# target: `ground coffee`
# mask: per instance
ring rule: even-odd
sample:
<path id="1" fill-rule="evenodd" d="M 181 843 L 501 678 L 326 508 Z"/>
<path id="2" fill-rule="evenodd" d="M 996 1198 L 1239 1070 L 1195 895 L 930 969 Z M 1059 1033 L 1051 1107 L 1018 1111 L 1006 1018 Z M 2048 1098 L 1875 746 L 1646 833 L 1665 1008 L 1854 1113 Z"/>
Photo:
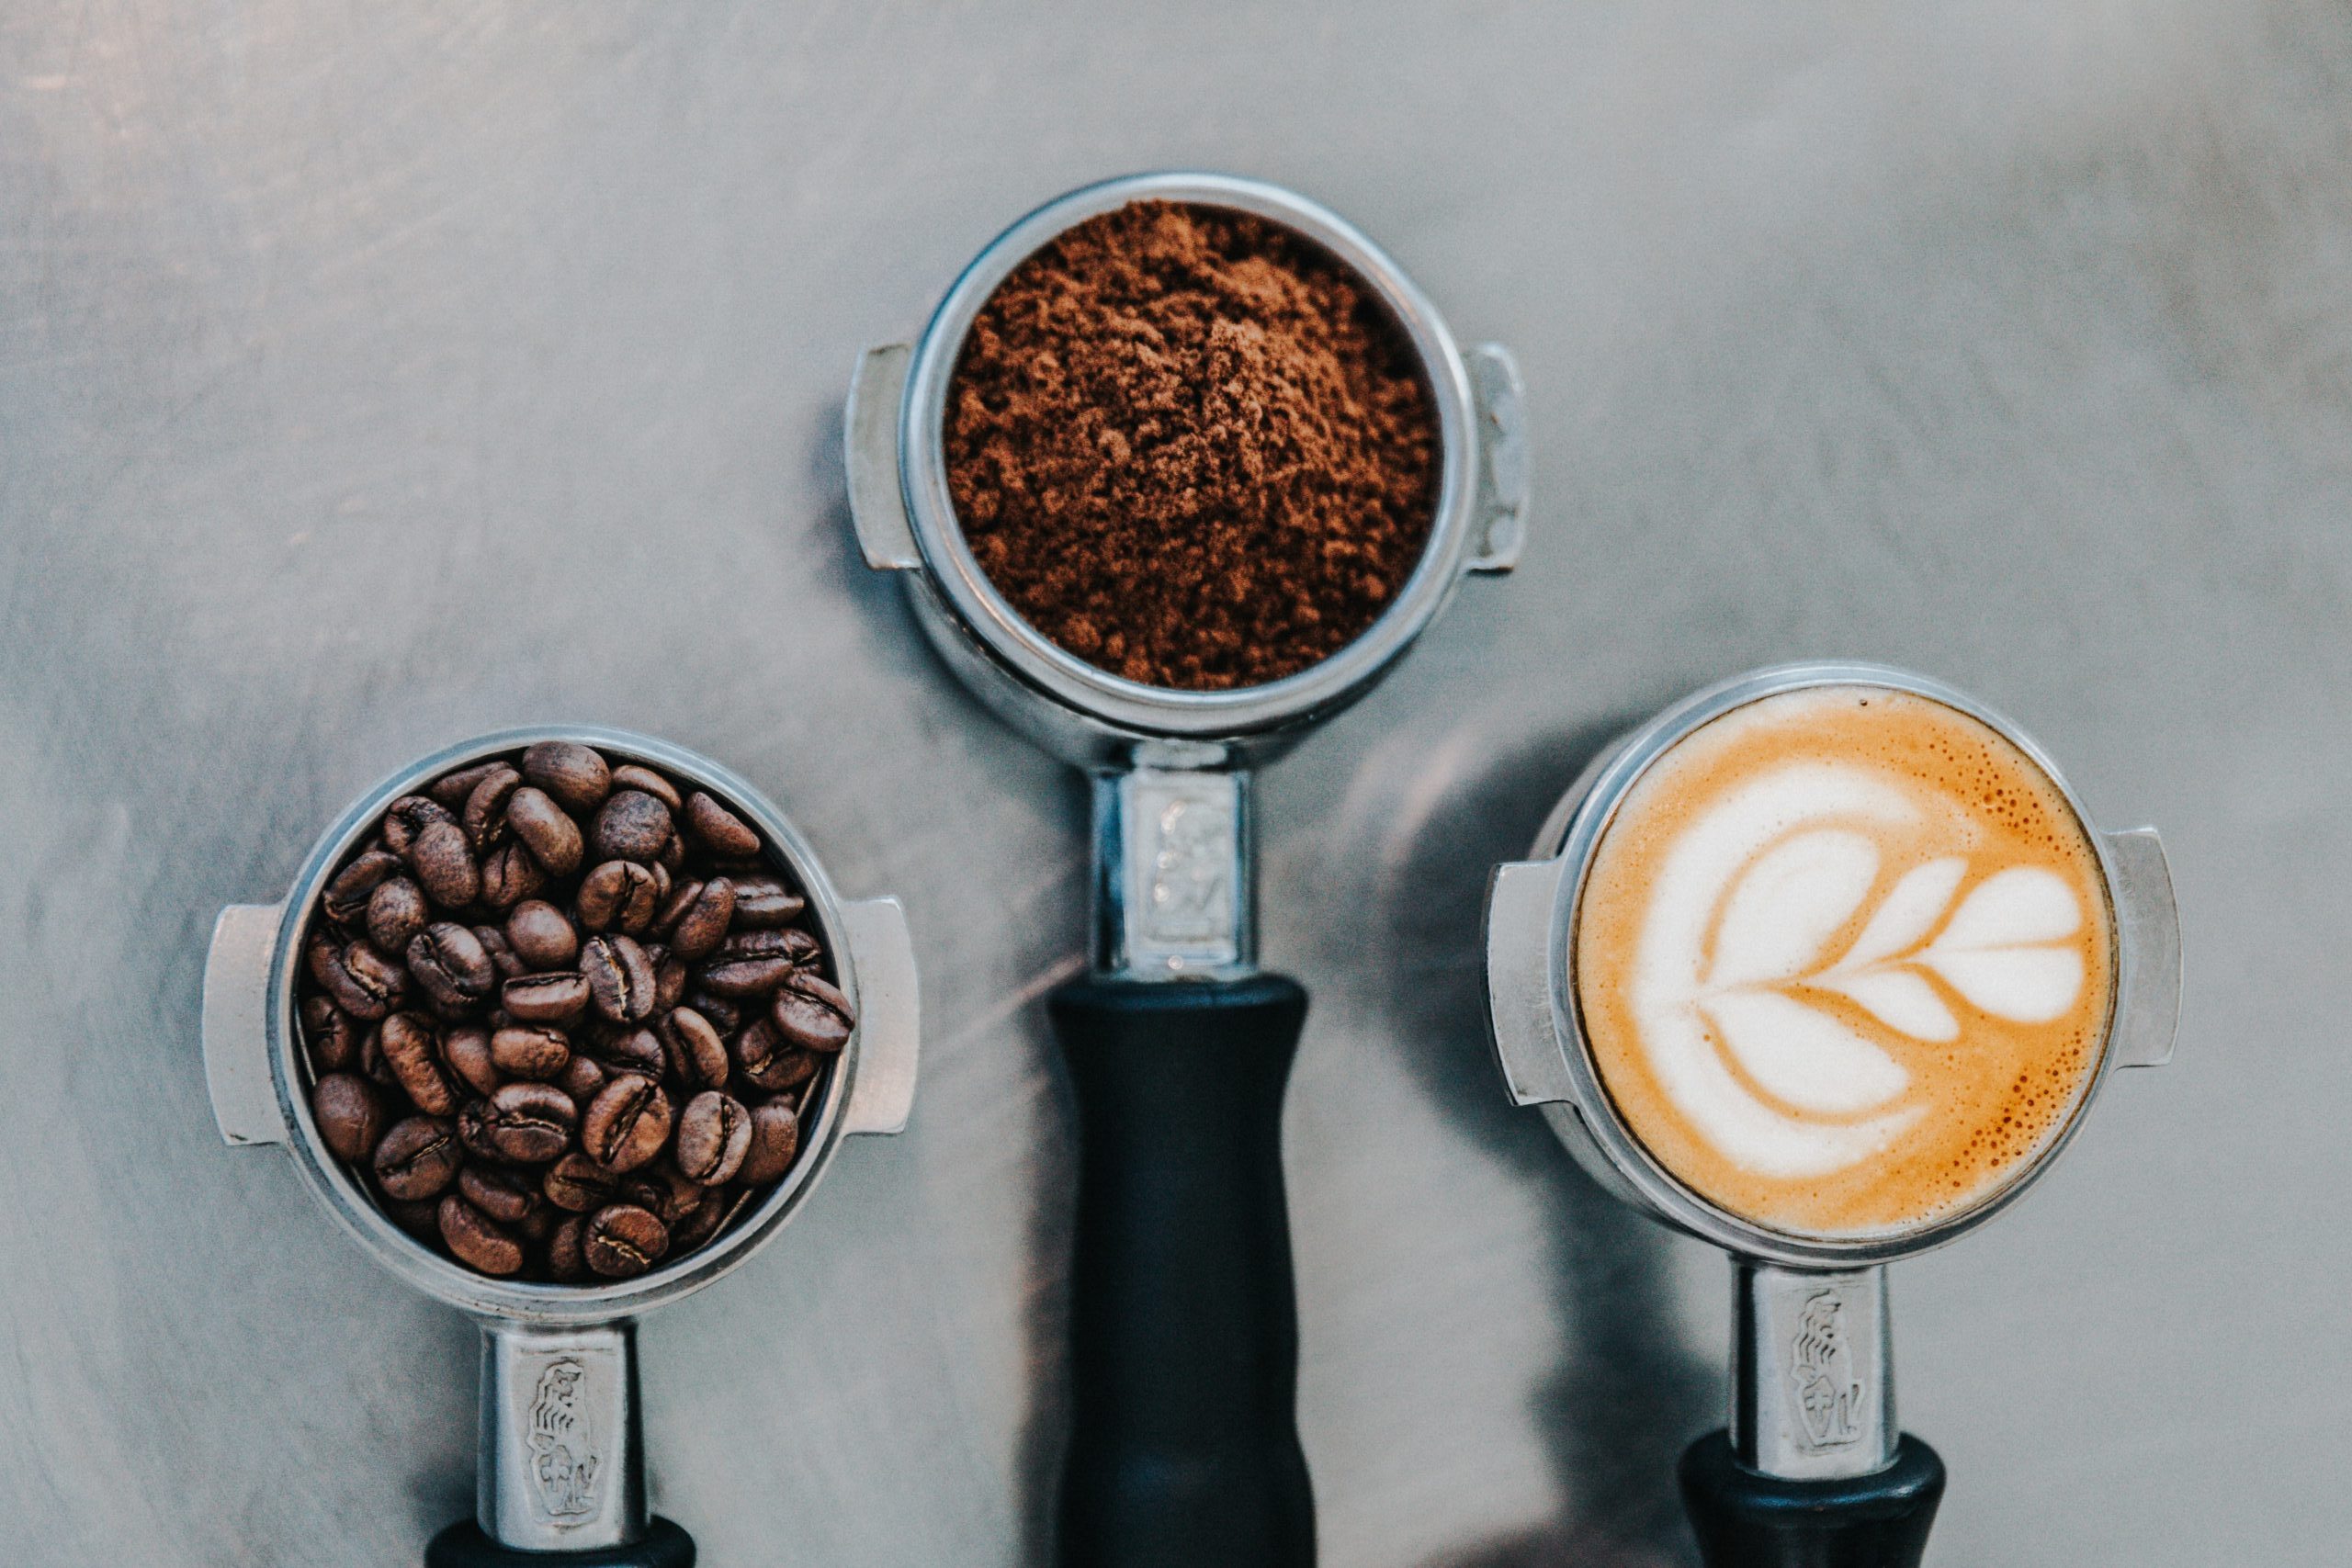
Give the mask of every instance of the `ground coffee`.
<path id="1" fill-rule="evenodd" d="M 1099 667 L 1140 682 L 1190 690 L 1258 685 L 1306 669 L 1354 640 L 1396 598 L 1419 558 L 1431 526 L 1440 458 L 1432 400 L 1409 342 L 1361 277 L 1329 253 L 1285 228 L 1228 209 L 1141 201 L 1076 225 L 1022 263 L 987 301 L 968 332 L 950 391 L 944 432 L 949 484 L 959 520 L 981 569 L 1018 611 L 1057 645 Z"/>

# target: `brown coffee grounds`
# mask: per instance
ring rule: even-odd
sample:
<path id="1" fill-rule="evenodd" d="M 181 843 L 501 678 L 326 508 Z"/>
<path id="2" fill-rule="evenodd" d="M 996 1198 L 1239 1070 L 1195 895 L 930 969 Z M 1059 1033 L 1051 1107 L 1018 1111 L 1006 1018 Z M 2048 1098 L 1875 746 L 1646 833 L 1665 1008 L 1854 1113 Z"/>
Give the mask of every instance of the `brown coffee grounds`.
<path id="1" fill-rule="evenodd" d="M 994 585 L 1046 637 L 1072 654 L 1127 679 L 1169 688 L 1217 689 L 1261 684 L 1309 667 L 1353 640 L 1395 600 L 1419 559 L 1431 526 L 1440 454 L 1431 398 L 1410 344 L 1374 294 L 1339 259 L 1295 232 L 1245 213 L 1195 205 L 1142 201 L 1075 225 L 1022 263 L 986 302 L 968 333 L 949 393 L 944 437 L 951 497 L 975 557 Z"/>

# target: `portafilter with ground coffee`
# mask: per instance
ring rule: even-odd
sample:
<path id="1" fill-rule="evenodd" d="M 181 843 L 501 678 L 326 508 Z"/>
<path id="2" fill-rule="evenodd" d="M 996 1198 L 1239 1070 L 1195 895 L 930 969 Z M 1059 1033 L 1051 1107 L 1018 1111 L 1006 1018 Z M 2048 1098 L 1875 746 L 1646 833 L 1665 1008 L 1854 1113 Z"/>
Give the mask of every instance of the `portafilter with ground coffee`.
<path id="1" fill-rule="evenodd" d="M 1955 1239 L 2005 1208 L 2050 1168 L 2111 1069 L 2169 1059 L 2179 996 L 2179 931 L 2164 852 L 2153 829 L 2098 832 L 2053 764 L 2011 723 L 1949 686 L 1883 666 L 1822 662 L 1760 671 L 1700 692 L 1605 750 L 1561 800 L 1527 861 L 1495 871 L 1486 915 L 1491 1034 L 1513 1100 L 1540 1109 L 1579 1163 L 1622 1201 L 1732 1254 L 1736 1303 L 1729 1427 L 1694 1442 L 1680 1467 L 1685 1502 L 1711 1568 L 1910 1568 L 1919 1561 L 1945 1481 L 1940 1461 L 1896 1425 L 1885 1264 Z"/>
<path id="2" fill-rule="evenodd" d="M 919 1056 L 916 977 L 907 925 L 896 900 L 842 901 L 800 832 L 744 781 L 690 751 L 623 732 L 572 727 L 507 731 L 466 742 L 405 767 L 353 805 L 316 842 L 282 903 L 224 908 L 215 927 L 204 984 L 203 1049 L 214 1114 L 230 1145 L 284 1145 L 311 1195 L 379 1264 L 481 1325 L 477 1516 L 440 1532 L 424 1553 L 429 1568 L 498 1568 L 570 1562 L 600 1568 L 685 1568 L 695 1551 L 684 1529 L 648 1513 L 633 1320 L 739 1268 L 800 1208 L 848 1134 L 898 1133 L 910 1114 Z"/>
<path id="3" fill-rule="evenodd" d="M 847 465 L 856 535 L 869 567 L 901 574 L 917 623 L 955 673 L 1004 720 L 1092 779 L 1092 971 L 1049 1003 L 1080 1101 L 1080 1158 L 1072 1300 L 1073 1425 L 1060 1506 L 1062 1560 L 1087 1565 L 1290 1568 L 1313 1561 L 1313 1510 L 1295 1417 L 1295 1318 L 1278 1142 L 1281 1099 L 1306 1005 L 1297 983 L 1257 971 L 1250 771 L 1361 696 L 1395 666 L 1469 572 L 1508 570 L 1518 551 L 1526 476 L 1515 367 L 1499 347 L 1460 348 L 1430 303 L 1386 254 L 1331 212 L 1282 188 L 1224 175 L 1161 174 L 1116 179 L 1066 195 L 1021 220 L 985 248 L 947 291 L 918 342 L 870 350 L 858 366 L 846 413 Z"/>

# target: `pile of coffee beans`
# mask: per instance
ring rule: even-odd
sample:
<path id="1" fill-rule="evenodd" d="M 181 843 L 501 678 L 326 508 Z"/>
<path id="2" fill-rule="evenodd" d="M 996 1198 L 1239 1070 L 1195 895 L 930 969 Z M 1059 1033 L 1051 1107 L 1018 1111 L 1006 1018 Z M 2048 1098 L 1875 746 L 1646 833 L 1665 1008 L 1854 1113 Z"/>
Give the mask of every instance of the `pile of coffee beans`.
<path id="1" fill-rule="evenodd" d="M 372 834 L 329 881 L 306 934 L 300 1020 L 312 1074 L 311 1109 L 322 1137 L 403 1230 L 485 1275 L 571 1283 L 630 1278 L 707 1243 L 796 1161 L 801 1120 L 855 1023 L 799 892 L 766 855 L 760 836 L 727 803 L 635 762 L 616 763 L 586 745 L 552 741 L 453 772 L 390 804 Z"/>

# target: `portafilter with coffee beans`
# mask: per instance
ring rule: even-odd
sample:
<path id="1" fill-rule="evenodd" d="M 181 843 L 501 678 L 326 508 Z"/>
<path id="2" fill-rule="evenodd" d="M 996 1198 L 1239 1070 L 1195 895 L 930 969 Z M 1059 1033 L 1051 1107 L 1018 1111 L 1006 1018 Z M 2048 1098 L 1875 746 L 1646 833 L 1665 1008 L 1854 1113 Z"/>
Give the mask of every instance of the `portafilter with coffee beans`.
<path id="1" fill-rule="evenodd" d="M 1495 870 L 1485 915 L 1489 1023 L 1510 1095 L 1542 1112 L 1580 1164 L 1621 1201 L 1732 1255 L 1736 1306 L 1729 1427 L 1695 1441 L 1680 1465 L 1684 1499 L 1710 1568 L 1912 1567 L 1919 1562 L 1946 1476 L 1936 1454 L 1896 1425 L 1885 1268 L 1983 1224 L 2048 1171 L 2111 1070 L 2170 1059 L 2180 986 L 2177 918 L 2164 852 L 2154 830 L 2098 831 L 2052 762 L 2008 720 L 1947 685 L 1881 665 L 1820 662 L 1758 671 L 1696 694 L 1618 740 L 1564 795 L 1527 860 Z"/>
<path id="2" fill-rule="evenodd" d="M 204 984 L 203 1049 L 214 1115 L 230 1145 L 283 1145 L 313 1197 L 381 1266 L 479 1321 L 481 1339 L 477 1516 L 446 1529 L 426 1548 L 427 1568 L 501 1568 L 573 1562 L 603 1568 L 683 1568 L 695 1554 L 685 1530 L 648 1512 L 633 1320 L 740 1267 L 801 1207 L 847 1135 L 900 1132 L 910 1111 L 918 1062 L 917 981 L 904 913 L 894 899 L 842 900 L 801 833 L 743 780 L 690 751 L 624 732 L 565 726 L 494 733 L 413 762 L 360 798 L 317 840 L 283 902 L 224 908 L 213 934 Z"/>
<path id="3" fill-rule="evenodd" d="M 900 575 L 918 625 L 953 671 L 1003 720 L 1091 776 L 1093 810 L 1093 972 L 1056 993 L 1049 1006 L 1080 1100 L 1080 1159 L 1072 1304 L 1073 1424 L 1060 1505 L 1061 1558 L 1098 1568 L 1183 1562 L 1294 1568 L 1314 1560 L 1311 1495 L 1295 1420 L 1296 1326 L 1278 1141 L 1281 1100 L 1306 1006 L 1297 983 L 1257 970 L 1250 771 L 1363 694 L 1396 665 L 1470 572 L 1508 571 L 1518 554 L 1527 480 L 1516 368 L 1499 346 L 1459 347 L 1434 307 L 1389 256 L 1330 211 L 1277 186 L 1216 174 L 1158 174 L 1114 179 L 1065 195 L 1019 220 L 983 250 L 946 292 L 917 343 L 870 349 L 858 365 L 846 412 L 846 457 L 855 532 L 868 566 Z M 1373 327 L 1397 345 L 1380 371 L 1425 410 L 1415 450 L 1430 458 L 1425 544 L 1376 619 L 1307 668 L 1255 684 L 1179 690 L 1116 674 L 1103 629 L 1066 616 L 1060 643 L 1023 615 L 976 555 L 952 486 L 945 430 L 976 321 L 1023 265 L 1079 230 L 1137 204 L 1159 204 L 1166 224 L 1129 224 L 1168 243 L 1169 265 L 1110 264 L 1091 278 L 1087 297 L 1120 311 L 1154 307 L 1124 292 L 1179 281 L 1205 294 L 1234 259 L 1216 246 L 1273 232 L 1283 248 L 1218 298 L 1238 310 L 1281 290 L 1287 320 L 1217 329 L 1229 310 L 1187 305 L 1166 319 L 1206 343 L 1132 358 L 1123 370 L 1162 385 L 1166 407 L 1195 417 L 1211 402 L 1172 385 L 1231 350 L 1239 365 L 1325 299 L 1350 300 L 1333 329 Z M 1053 420 L 1075 407 L 1080 429 L 1141 417 L 1129 403 L 1075 380 L 1069 355 L 1048 355 L 1022 395 L 1052 412 L 1033 433 L 1046 452 L 1028 466 L 1061 498 L 1096 496 L 1094 547 L 1182 552 L 1263 501 L 1261 492 L 1204 496 L 1181 475 L 1217 471 L 1217 452 L 1284 438 L 1261 409 L 1237 408 L 1220 431 L 1097 430 L 1091 459 Z M 1124 615 L 1123 592 L 1169 589 L 1167 559 L 1094 582 L 1042 512 L 1028 520 L 1033 575 Z M 1330 397 L 1313 423 L 1365 414 L 1341 355 L 1308 356 L 1314 377 L 1267 376 L 1272 392 Z M 1296 451 L 1262 449 L 1226 469 L 1282 468 L 1310 522 L 1352 526 L 1361 515 L 1319 490 L 1332 476 L 1300 473 Z M 1220 598 L 1198 605 L 1223 630 L 1251 625 L 1250 560 L 1216 565 Z M 1114 491 L 1162 461 L 1154 496 L 1171 508 L 1200 505 L 1199 524 L 1118 515 Z M 961 411 L 1002 431 L 1011 413 L 970 388 Z M 1156 627 L 1180 637 L 1187 620 L 1181 593 L 1164 595 Z M 1119 351 L 1081 322 L 1067 335 L 1074 354 Z M 987 355 L 1000 378 L 1025 376 L 1000 333 Z M 1040 299 L 1077 299 L 1047 273 L 1022 285 Z M 1247 536 L 1297 541 L 1312 530 L 1274 526 Z M 1284 563 L 1340 558 L 1346 539 Z M 1312 621 L 1312 605 L 1286 607 L 1284 626 Z M 1182 227 L 1206 238 L 1177 255 Z"/>

